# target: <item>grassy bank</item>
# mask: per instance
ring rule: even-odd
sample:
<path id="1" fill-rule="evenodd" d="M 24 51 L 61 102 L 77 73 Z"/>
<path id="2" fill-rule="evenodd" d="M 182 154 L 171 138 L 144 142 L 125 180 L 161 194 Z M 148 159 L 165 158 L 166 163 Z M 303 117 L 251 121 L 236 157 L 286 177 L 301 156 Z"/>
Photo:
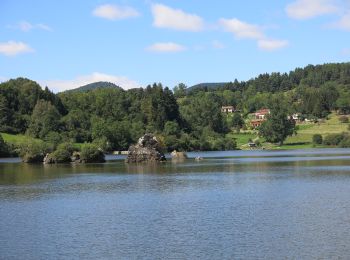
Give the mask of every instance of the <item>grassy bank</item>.
<path id="1" fill-rule="evenodd" d="M 298 149 L 319 148 L 323 148 L 328 147 L 323 145 L 315 145 L 311 142 L 314 134 L 320 134 L 324 137 L 329 134 L 337 134 L 349 131 L 348 128 L 349 123 L 341 123 L 339 120 L 339 116 L 335 113 L 331 113 L 327 119 L 314 123 L 311 122 L 307 123 L 303 123 L 297 124 L 297 134 L 287 138 L 282 146 L 279 146 L 274 144 L 266 143 L 264 139 L 258 137 L 258 133 L 255 131 L 250 131 L 238 133 L 233 132 L 228 135 L 232 138 L 235 138 L 239 149 L 250 149 L 247 143 L 252 140 L 259 140 L 259 141 L 265 149 Z"/>
<path id="2" fill-rule="evenodd" d="M 4 133 L 0 133 L 5 142 L 13 145 L 18 146 L 26 142 L 31 141 L 40 141 L 40 140 L 26 135 L 18 134 L 16 135 Z M 74 143 L 73 145 L 76 149 L 80 150 L 83 144 L 81 143 Z"/>
<path id="3" fill-rule="evenodd" d="M 19 134 L 17 135 L 10 134 L 4 133 L 0 133 L 5 142 L 16 145 L 18 145 L 25 142 L 29 140 L 35 140 L 34 138 L 24 135 Z"/>

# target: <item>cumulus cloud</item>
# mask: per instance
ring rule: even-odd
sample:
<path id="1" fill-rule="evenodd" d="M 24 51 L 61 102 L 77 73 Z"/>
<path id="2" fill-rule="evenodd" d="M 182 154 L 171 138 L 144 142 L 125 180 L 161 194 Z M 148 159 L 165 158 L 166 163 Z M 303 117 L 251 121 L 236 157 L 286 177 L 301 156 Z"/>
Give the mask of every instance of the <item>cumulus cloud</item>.
<path id="1" fill-rule="evenodd" d="M 195 14 L 189 14 L 179 9 L 174 9 L 165 5 L 161 4 L 152 4 L 152 12 L 154 20 L 153 25 L 160 28 L 166 28 L 183 31 L 190 31 L 195 32 L 200 31 L 204 29 L 204 23 L 203 19 L 199 16 Z"/>
<path id="2" fill-rule="evenodd" d="M 260 49 L 268 51 L 272 51 L 283 48 L 288 46 L 289 42 L 285 40 L 278 40 L 264 39 L 260 39 L 262 40 L 258 40 L 258 46 Z"/>
<path id="3" fill-rule="evenodd" d="M 146 48 L 146 50 L 153 52 L 181 52 L 186 50 L 187 48 L 184 46 L 176 43 L 170 42 L 166 42 L 162 43 L 155 43 L 152 45 Z"/>
<path id="4" fill-rule="evenodd" d="M 101 5 L 97 7 L 92 11 L 93 15 L 98 17 L 110 20 L 119 20 L 123 19 L 136 17 L 140 15 L 138 11 L 131 7 L 127 6 L 121 6 L 109 4 L 104 4 L 106 5 Z"/>
<path id="5" fill-rule="evenodd" d="M 231 19 L 225 19 L 223 18 L 219 20 L 219 24 L 227 31 L 233 33 L 236 37 L 241 39 L 245 38 L 252 39 L 260 39 L 264 37 L 262 30 L 259 26 L 252 24 L 247 23 L 235 18 Z"/>
<path id="6" fill-rule="evenodd" d="M 84 85 L 100 81 L 105 81 L 113 83 L 125 89 L 137 88 L 141 87 L 140 84 L 124 76 L 118 76 L 105 74 L 103 73 L 95 72 L 89 75 L 82 75 L 70 80 L 54 80 L 40 81 L 41 86 L 47 86 L 55 92 L 59 92 L 64 91 L 69 89 L 73 89 Z"/>
<path id="7" fill-rule="evenodd" d="M 21 21 L 14 25 L 8 25 L 7 27 L 11 29 L 17 29 L 26 32 L 28 32 L 34 29 L 38 29 L 48 31 L 52 31 L 52 28 L 47 25 L 42 23 L 34 24 L 31 23 L 27 21 Z"/>
<path id="8" fill-rule="evenodd" d="M 263 30 L 263 27 L 253 24 L 248 23 L 240 20 L 236 18 L 231 19 L 227 19 L 221 18 L 219 21 L 219 25 L 226 31 L 232 33 L 238 39 L 247 39 L 256 40 L 258 45 L 259 49 L 266 51 L 272 51 L 286 47 L 289 43 L 285 40 L 279 40 L 275 39 L 273 40 L 266 36 Z"/>
<path id="9" fill-rule="evenodd" d="M 331 26 L 333 27 L 344 30 L 349 31 L 350 31 L 350 11 L 349 11 L 346 13 L 341 17 L 340 18 L 337 22 L 336 22 Z"/>
<path id="10" fill-rule="evenodd" d="M 0 54 L 2 54 L 8 56 L 15 56 L 19 54 L 24 53 L 33 52 L 34 50 L 28 45 L 22 42 L 10 41 L 6 42 L 0 42 Z"/>
<path id="11" fill-rule="evenodd" d="M 333 0 L 296 0 L 286 6 L 285 10 L 287 14 L 290 18 L 301 20 L 308 19 L 323 15 L 329 14 L 336 13 L 339 9 Z"/>

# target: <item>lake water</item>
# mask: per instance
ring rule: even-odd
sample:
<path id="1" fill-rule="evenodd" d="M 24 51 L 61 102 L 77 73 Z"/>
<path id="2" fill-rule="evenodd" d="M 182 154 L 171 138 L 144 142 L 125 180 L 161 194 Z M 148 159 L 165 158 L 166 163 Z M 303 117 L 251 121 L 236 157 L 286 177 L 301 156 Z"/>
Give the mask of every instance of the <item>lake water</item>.
<path id="1" fill-rule="evenodd" d="M 321 150 L 279 151 L 246 151 L 191 153 L 188 161 L 175 163 L 169 162 L 157 165 L 125 165 L 123 157 L 109 156 L 106 164 L 78 165 L 31 165 L 18 163 L 18 159 L 0 159 L 0 259 L 311 259 L 348 259 L 350 255 L 350 149 L 325 149 Z M 199 155 L 205 158 L 198 163 L 192 158 Z"/>

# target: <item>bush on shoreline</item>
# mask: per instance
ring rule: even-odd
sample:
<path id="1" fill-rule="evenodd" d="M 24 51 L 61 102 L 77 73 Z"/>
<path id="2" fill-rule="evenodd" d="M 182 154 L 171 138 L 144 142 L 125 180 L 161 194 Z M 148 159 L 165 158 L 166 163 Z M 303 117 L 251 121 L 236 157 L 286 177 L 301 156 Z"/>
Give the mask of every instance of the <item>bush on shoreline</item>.
<path id="1" fill-rule="evenodd" d="M 81 149 L 81 152 L 77 151 L 80 149 L 75 148 L 72 143 L 62 143 L 58 145 L 56 150 L 53 151 L 49 144 L 42 141 L 32 140 L 21 144 L 19 154 L 23 162 L 28 163 L 42 163 L 46 164 L 65 163 L 88 163 L 105 162 L 105 157 L 103 151 L 93 144 L 84 144 Z"/>
<path id="2" fill-rule="evenodd" d="M 9 156 L 10 152 L 9 150 L 9 146 L 6 144 L 1 135 L 0 136 L 0 157 L 4 157 Z"/>
<path id="3" fill-rule="evenodd" d="M 333 146 L 337 146 L 342 148 L 346 148 L 350 147 L 350 137 L 349 133 L 344 132 L 340 134 L 330 134 L 325 137 L 323 143 L 325 145 Z"/>
<path id="4" fill-rule="evenodd" d="M 72 144 L 70 143 L 63 143 L 58 145 L 56 150 L 52 153 L 50 155 L 50 160 L 51 160 L 56 163 L 66 163 L 71 162 L 71 158 L 72 154 L 74 151 L 75 150 Z"/>
<path id="5" fill-rule="evenodd" d="M 314 134 L 312 140 L 313 143 L 318 145 L 322 144 L 323 140 L 323 139 L 322 135 L 318 134 Z"/>
<path id="6" fill-rule="evenodd" d="M 21 144 L 20 148 L 20 152 L 19 154 L 22 159 L 23 162 L 30 163 L 42 163 L 45 156 L 50 150 L 48 144 L 42 141 L 29 141 L 22 144 Z"/>
<path id="7" fill-rule="evenodd" d="M 84 163 L 105 162 L 105 158 L 104 154 L 96 145 L 92 144 L 84 144 L 81 149 L 80 156 L 80 161 Z"/>

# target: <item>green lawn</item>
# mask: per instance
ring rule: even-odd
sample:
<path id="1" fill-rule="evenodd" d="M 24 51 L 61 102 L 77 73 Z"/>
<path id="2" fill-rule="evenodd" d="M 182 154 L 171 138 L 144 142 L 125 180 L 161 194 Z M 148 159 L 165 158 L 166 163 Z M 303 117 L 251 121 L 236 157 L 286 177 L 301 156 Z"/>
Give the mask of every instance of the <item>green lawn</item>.
<path id="1" fill-rule="evenodd" d="M 16 135 L 4 133 L 0 133 L 2 136 L 5 142 L 13 144 L 20 144 L 24 142 L 29 140 L 34 139 L 34 138 L 24 135 L 20 134 Z"/>
<path id="2" fill-rule="evenodd" d="M 286 138 L 285 144 L 289 145 L 293 144 L 297 144 L 301 145 L 307 143 L 312 143 L 312 138 L 314 134 L 321 134 L 323 137 L 329 134 L 340 133 L 348 131 L 348 124 L 339 122 L 339 116 L 334 113 L 329 115 L 328 120 L 321 121 L 318 123 L 307 123 L 298 125 L 299 129 L 296 135 Z"/>
<path id="3" fill-rule="evenodd" d="M 237 148 L 244 149 L 244 147 L 248 144 L 250 139 L 253 140 L 257 138 L 258 137 L 256 133 L 246 132 L 248 133 L 232 133 L 228 134 L 228 136 L 235 139 L 237 144 Z"/>
<path id="4" fill-rule="evenodd" d="M 39 139 L 36 139 L 29 136 L 20 134 L 16 135 L 4 133 L 0 133 L 3 138 L 5 142 L 12 144 L 17 145 L 24 143 L 27 141 L 31 140 L 35 140 L 39 141 Z M 73 144 L 75 148 L 80 149 L 83 144 L 79 143 L 75 143 Z"/>
<path id="5" fill-rule="evenodd" d="M 308 123 L 298 124 L 297 135 L 290 136 L 285 140 L 284 145 L 280 146 L 268 143 L 264 143 L 264 140 L 260 139 L 262 146 L 266 149 L 301 149 L 312 148 L 316 147 L 312 143 L 312 138 L 314 134 L 321 134 L 323 137 L 329 134 L 347 132 L 349 123 L 340 123 L 339 116 L 335 113 L 333 113 L 328 116 L 328 120 L 322 120 L 317 123 Z M 256 140 L 258 137 L 257 133 L 253 132 L 241 133 L 243 132 L 237 134 L 232 132 L 228 136 L 236 139 L 237 147 L 241 149 L 249 149 L 248 145 L 249 139 Z M 325 146 L 316 146 L 320 148 Z"/>

